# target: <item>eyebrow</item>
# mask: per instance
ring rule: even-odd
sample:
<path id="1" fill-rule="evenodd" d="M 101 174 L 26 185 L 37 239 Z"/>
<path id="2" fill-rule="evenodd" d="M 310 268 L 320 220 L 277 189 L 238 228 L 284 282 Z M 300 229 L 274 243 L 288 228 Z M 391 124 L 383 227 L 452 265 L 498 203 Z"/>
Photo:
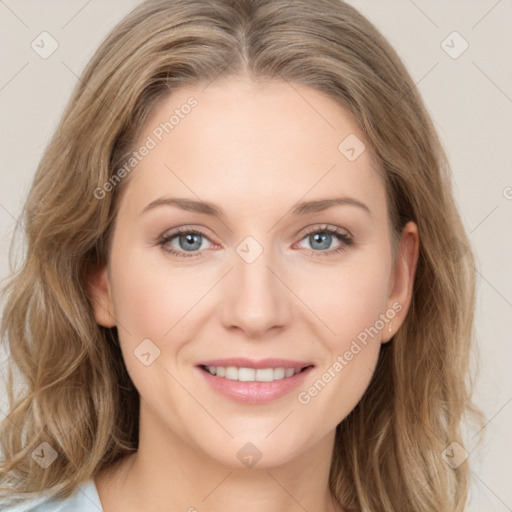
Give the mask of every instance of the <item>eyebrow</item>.
<path id="1" fill-rule="evenodd" d="M 225 214 L 220 208 L 212 203 L 204 201 L 200 201 L 184 198 L 179 198 L 161 197 L 151 202 L 142 210 L 141 215 L 160 206 L 173 206 L 183 210 L 224 218 Z M 335 206 L 346 205 L 356 206 L 364 210 L 371 216 L 371 211 L 367 205 L 357 199 L 349 197 L 338 197 L 336 198 L 329 198 L 306 201 L 299 202 L 292 206 L 291 211 L 292 215 L 300 216 L 315 212 L 319 212 Z"/>

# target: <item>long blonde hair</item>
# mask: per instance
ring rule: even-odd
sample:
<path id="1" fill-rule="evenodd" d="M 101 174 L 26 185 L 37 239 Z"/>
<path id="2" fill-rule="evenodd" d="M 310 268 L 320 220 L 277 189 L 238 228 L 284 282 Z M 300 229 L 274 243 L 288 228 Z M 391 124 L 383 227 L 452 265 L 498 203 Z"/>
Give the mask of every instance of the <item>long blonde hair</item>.
<path id="1" fill-rule="evenodd" d="M 466 501 L 470 471 L 467 461 L 454 469 L 443 460 L 443 451 L 453 441 L 463 446 L 461 423 L 465 417 L 482 418 L 471 400 L 470 355 L 474 341 L 473 325 L 475 298 L 474 255 L 453 199 L 449 169 L 441 145 L 413 81 L 393 49 L 371 23 L 350 6 L 338 0 L 148 0 L 136 8 L 114 28 L 89 62 L 71 97 L 55 133 L 39 165 L 22 214 L 27 254 L 3 290 L 6 298 L 1 328 L 10 353 L 8 389 L 10 412 L 1 424 L 0 438 L 4 459 L 1 463 L 0 498 L 48 490 L 58 497 L 65 497 L 101 469 L 138 449 L 139 396 L 127 373 L 119 347 L 117 330 L 100 327 L 95 321 L 86 284 L 90 268 L 106 263 L 122 182 L 99 200 L 95 192 L 113 177 L 130 152 L 142 126 L 158 102 L 182 86 L 210 82 L 220 77 L 247 75 L 254 79 L 275 79 L 306 85 L 327 94 L 352 114 L 360 126 L 384 176 L 394 241 L 407 221 L 412 220 L 419 226 L 420 249 L 411 307 L 404 322 L 390 343 L 383 345 L 374 378 L 359 404 L 337 428 L 330 478 L 331 489 L 347 511 L 462 511 Z M 59 454 L 51 465 L 43 469 L 30 455 L 44 441 Z M 13 372 L 22 377 L 22 386 L 16 391 Z"/>

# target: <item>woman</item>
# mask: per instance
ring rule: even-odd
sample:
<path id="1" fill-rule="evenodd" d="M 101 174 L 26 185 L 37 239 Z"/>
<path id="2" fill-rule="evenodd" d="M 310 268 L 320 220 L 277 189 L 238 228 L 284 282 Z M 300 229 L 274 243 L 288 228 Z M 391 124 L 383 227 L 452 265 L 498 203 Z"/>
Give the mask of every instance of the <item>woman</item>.
<path id="1" fill-rule="evenodd" d="M 140 5 L 113 30 L 86 68 L 39 167 L 24 210 L 28 246 L 25 264 L 7 285 L 2 328 L 12 357 L 27 385 L 20 398 L 10 392 L 11 410 L 0 431 L 4 456 L 0 489 L 6 504 L 24 501 L 16 510 L 177 510 L 462 511 L 465 505 L 470 473 L 459 428 L 466 413 L 478 419 L 467 382 L 474 314 L 474 279 L 471 250 L 455 258 L 456 248 L 470 245 L 452 197 L 449 170 L 437 137 L 412 80 L 390 45 L 355 9 L 339 1 L 148 0 Z"/>

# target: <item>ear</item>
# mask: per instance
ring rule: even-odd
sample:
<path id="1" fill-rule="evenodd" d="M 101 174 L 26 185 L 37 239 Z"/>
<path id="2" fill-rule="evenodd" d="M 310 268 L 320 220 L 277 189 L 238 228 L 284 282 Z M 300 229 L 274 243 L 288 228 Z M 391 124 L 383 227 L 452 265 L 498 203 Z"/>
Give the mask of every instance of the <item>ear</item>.
<path id="1" fill-rule="evenodd" d="M 116 322 L 111 294 L 111 290 L 108 273 L 107 264 L 102 267 L 97 267 L 89 271 L 88 285 L 89 293 L 95 318 L 98 324 L 105 327 L 114 327 Z"/>
<path id="2" fill-rule="evenodd" d="M 389 341 L 404 321 L 412 299 L 412 293 L 419 252 L 419 238 L 417 225 L 411 221 L 404 226 L 401 236 L 399 256 L 392 273 L 390 288 L 391 292 L 388 298 L 387 306 L 387 310 L 391 309 L 396 312 L 395 317 L 387 323 L 382 334 L 382 343 Z M 390 333 L 389 329 L 390 324 L 392 329 Z"/>

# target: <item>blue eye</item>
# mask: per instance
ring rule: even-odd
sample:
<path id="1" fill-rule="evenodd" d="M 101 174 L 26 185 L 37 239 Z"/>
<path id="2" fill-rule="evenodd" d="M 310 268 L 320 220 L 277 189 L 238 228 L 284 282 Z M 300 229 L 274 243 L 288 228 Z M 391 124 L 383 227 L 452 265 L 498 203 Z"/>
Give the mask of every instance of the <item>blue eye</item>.
<path id="1" fill-rule="evenodd" d="M 337 228 L 330 228 L 326 226 L 320 228 L 316 227 L 307 233 L 302 240 L 308 239 L 311 247 L 318 249 L 320 249 L 312 252 L 311 256 L 329 256 L 340 253 L 353 244 L 353 240 L 351 236 L 343 232 Z M 328 250 L 333 238 L 337 239 L 339 241 L 339 245 L 335 249 Z"/>
<path id="2" fill-rule="evenodd" d="M 201 254 L 197 252 L 201 247 L 202 243 L 201 238 L 209 239 L 204 234 L 197 230 L 185 227 L 178 229 L 174 232 L 164 237 L 159 243 L 166 251 L 178 257 L 195 257 Z M 170 242 L 176 238 L 177 239 L 180 250 L 177 250 L 170 245 Z"/>
<path id="3" fill-rule="evenodd" d="M 353 240 L 351 236 L 336 228 L 324 226 L 322 227 L 316 227 L 304 235 L 301 241 L 307 239 L 312 247 L 311 256 L 330 256 L 340 253 L 353 244 Z M 159 245 L 166 251 L 178 258 L 188 258 L 201 256 L 202 238 L 211 242 L 205 234 L 198 230 L 186 227 L 182 227 L 165 236 L 159 241 Z M 337 239 L 339 244 L 336 248 L 328 250 L 333 238 Z M 171 245 L 171 243 L 176 238 L 178 242 L 178 247 Z"/>

